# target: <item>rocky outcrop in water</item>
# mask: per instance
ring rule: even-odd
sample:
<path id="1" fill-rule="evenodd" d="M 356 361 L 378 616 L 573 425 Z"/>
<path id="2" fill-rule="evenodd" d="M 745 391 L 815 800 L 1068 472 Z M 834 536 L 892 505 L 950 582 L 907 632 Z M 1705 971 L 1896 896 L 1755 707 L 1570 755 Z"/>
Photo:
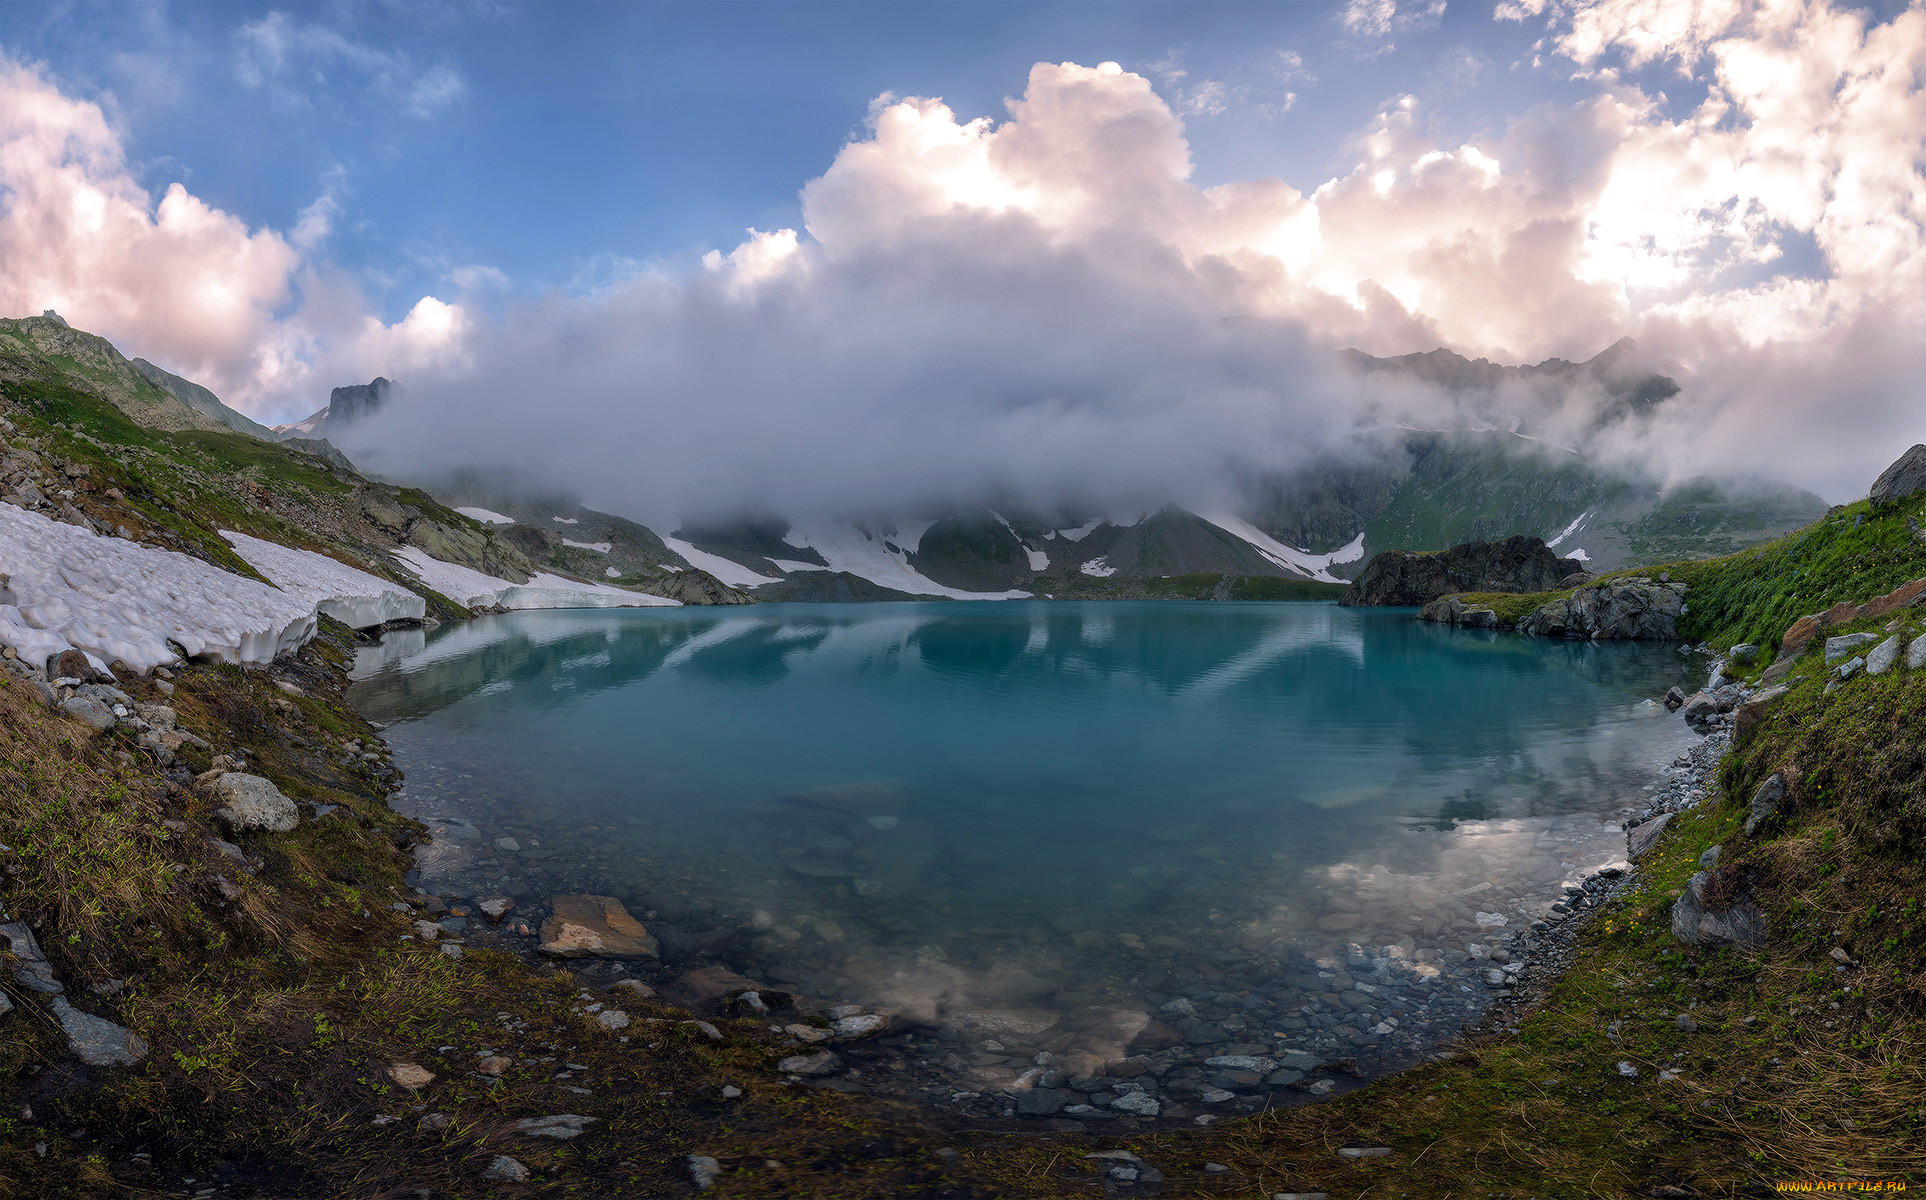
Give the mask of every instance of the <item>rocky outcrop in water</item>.
<path id="1" fill-rule="evenodd" d="M 1583 572 L 1582 561 L 1555 556 L 1542 539 L 1519 535 L 1497 542 L 1471 541 L 1434 554 L 1390 549 L 1375 556 L 1339 602 L 1348 606 L 1391 606 L 1422 605 L 1451 593 L 1468 592 L 1526 593 L 1552 590 L 1564 579 Z"/>
<path id="2" fill-rule="evenodd" d="M 1677 622 L 1685 610 L 1686 584 L 1640 576 L 1616 579 L 1580 588 L 1567 597 L 1552 600 L 1526 616 L 1518 625 L 1518 631 L 1536 636 L 1599 640 L 1678 640 Z"/>

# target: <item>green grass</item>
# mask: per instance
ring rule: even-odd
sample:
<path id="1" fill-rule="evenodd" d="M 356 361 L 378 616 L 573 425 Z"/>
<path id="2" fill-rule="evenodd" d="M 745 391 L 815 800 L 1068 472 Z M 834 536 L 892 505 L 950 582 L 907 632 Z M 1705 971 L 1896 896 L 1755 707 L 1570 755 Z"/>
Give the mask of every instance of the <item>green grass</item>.
<path id="1" fill-rule="evenodd" d="M 1600 577 L 1606 580 L 1637 576 L 1666 577 L 1688 584 L 1687 609 L 1678 629 L 1683 640 L 1708 642 L 1721 649 L 1746 641 L 1762 646 L 1761 662 L 1770 661 L 1787 627 L 1799 618 L 1844 601 L 1862 602 L 1926 575 L 1926 541 L 1914 531 L 1926 510 L 1926 495 L 1899 504 L 1876 509 L 1867 501 L 1845 506 L 1809 526 L 1768 543 L 1719 558 L 1676 562 L 1623 570 Z M 1531 594 L 1479 593 L 1461 596 L 1467 604 L 1493 608 L 1507 628 L 1541 605 L 1569 595 L 1570 591 Z"/>
<path id="2" fill-rule="evenodd" d="M 237 432 L 185 431 L 168 436 L 176 446 L 188 447 L 199 452 L 221 469 L 248 474 L 264 483 L 301 488 L 312 492 L 342 494 L 352 492 L 352 486 L 342 480 L 320 459 Z"/>

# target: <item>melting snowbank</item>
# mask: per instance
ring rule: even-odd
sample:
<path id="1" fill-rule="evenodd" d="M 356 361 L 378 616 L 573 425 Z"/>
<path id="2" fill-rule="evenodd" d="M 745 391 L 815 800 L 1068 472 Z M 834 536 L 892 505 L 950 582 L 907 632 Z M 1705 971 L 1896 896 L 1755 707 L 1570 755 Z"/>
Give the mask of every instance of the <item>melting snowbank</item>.
<path id="1" fill-rule="evenodd" d="M 392 553 L 428 587 L 469 608 L 496 608 L 513 610 L 667 606 L 679 606 L 679 601 L 608 586 L 585 583 L 549 574 L 538 574 L 525 584 L 518 584 L 455 564 L 439 561 L 417 547 L 405 546 Z"/>
<path id="2" fill-rule="evenodd" d="M 221 534 L 241 557 L 284 592 L 312 605 L 317 611 L 355 629 L 370 628 L 398 620 L 420 620 L 426 615 L 425 600 L 398 584 L 347 566 L 321 553 L 294 549 L 236 532 L 223 530 Z"/>
<path id="3" fill-rule="evenodd" d="M 225 571 L 184 554 L 108 537 L 7 504 L 0 504 L 0 640 L 36 666 L 69 647 L 83 652 L 100 669 L 118 659 L 143 672 L 187 654 L 234 662 L 263 662 L 310 639 L 317 626 L 314 601 Z"/>

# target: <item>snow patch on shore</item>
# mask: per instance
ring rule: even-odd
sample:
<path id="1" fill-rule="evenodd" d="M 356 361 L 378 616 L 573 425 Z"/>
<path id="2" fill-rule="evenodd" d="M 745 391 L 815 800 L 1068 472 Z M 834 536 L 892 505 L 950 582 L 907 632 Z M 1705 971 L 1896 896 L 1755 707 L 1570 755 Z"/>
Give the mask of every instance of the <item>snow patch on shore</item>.
<path id="1" fill-rule="evenodd" d="M 603 585 L 586 583 L 546 573 L 536 575 L 524 584 L 517 584 L 469 568 L 435 559 L 417 547 L 405 546 L 392 553 L 428 587 L 469 608 L 498 608 L 507 610 L 679 606 L 680 601 Z"/>
<path id="2" fill-rule="evenodd" d="M 424 599 L 398 584 L 348 566 L 320 553 L 292 548 L 224 529 L 220 535 L 231 544 L 235 552 L 282 591 L 311 605 L 317 611 L 355 629 L 366 629 L 399 620 L 421 620 L 426 612 Z"/>
<path id="3" fill-rule="evenodd" d="M 0 504 L 0 642 L 12 646 L 22 658 L 37 665 L 69 647 L 81 651 L 100 670 L 117 659 L 142 672 L 176 659 L 183 653 L 235 663 L 265 662 L 311 638 L 318 624 L 312 600 L 223 570 L 184 554 L 105 536 L 7 504 Z"/>

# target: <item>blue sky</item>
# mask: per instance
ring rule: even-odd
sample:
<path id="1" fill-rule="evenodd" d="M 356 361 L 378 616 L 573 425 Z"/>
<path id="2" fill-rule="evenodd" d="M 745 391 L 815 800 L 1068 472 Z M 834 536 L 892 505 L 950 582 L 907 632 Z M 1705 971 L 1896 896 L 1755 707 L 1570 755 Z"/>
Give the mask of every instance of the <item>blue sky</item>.
<path id="1" fill-rule="evenodd" d="M 12 4 L 0 8 L 0 312 L 60 312 L 270 422 L 305 417 L 335 385 L 386 375 L 409 384 L 424 446 L 478 460 L 538 457 L 652 491 L 637 508 L 726 476 L 745 494 L 772 482 L 854 480 L 897 497 L 1046 482 L 1092 494 L 1125 477 L 1188 477 L 1204 492 L 1239 461 L 1285 462 L 1387 413 L 1428 428 L 1458 418 L 1431 398 L 1364 394 L 1335 366 L 1340 348 L 1395 355 L 1442 346 L 1507 363 L 1585 357 L 1632 335 L 1645 363 L 1689 382 L 1665 419 L 1621 444 L 1593 447 L 1675 478 L 1755 467 L 1798 444 L 1797 480 L 1833 496 L 1856 494 L 1889 446 L 1926 438 L 1916 398 L 1926 343 L 1926 1 L 1342 0 L 1338 3 Z M 1591 436 L 1581 397 L 1568 436 Z"/>
<path id="2" fill-rule="evenodd" d="M 464 5 L 199 3 L 9 7 L 0 39 L 20 55 L 45 62 L 69 91 L 102 101 L 122 127 L 136 174 L 155 193 L 178 179 L 204 200 L 254 223 L 289 229 L 321 193 L 340 199 L 333 255 L 373 277 L 387 319 L 398 317 L 421 293 L 445 288 L 450 267 L 485 264 L 524 288 L 594 280 L 625 260 L 691 262 L 707 249 L 735 245 L 745 228 L 797 225 L 799 186 L 822 172 L 880 94 L 942 96 L 963 117 L 1001 117 L 1035 61 L 1116 62 L 1152 77 L 1173 104 L 1185 104 L 1199 183 L 1275 175 L 1307 190 L 1346 166 L 1345 142 L 1390 98 L 1414 90 L 1437 105 L 1426 117 L 1450 137 L 1469 136 L 1535 104 L 1576 92 L 1560 74 L 1516 66 L 1541 31 L 1462 3 L 1381 37 L 1347 32 L 1341 3 L 1189 3 L 717 3 Z M 278 28 L 293 45 L 279 71 L 261 71 L 249 29 Z M 1222 112 L 1196 108 L 1197 88 L 1213 80 L 1225 88 Z M 423 79 L 454 83 L 418 97 Z"/>

